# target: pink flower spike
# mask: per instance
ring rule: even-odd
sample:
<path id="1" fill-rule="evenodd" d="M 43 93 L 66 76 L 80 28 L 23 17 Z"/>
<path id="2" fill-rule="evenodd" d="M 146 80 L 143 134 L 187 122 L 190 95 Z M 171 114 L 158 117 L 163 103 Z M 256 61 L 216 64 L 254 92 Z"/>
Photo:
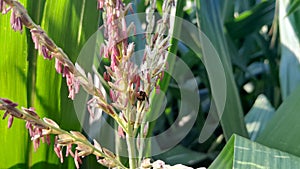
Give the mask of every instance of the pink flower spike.
<path id="1" fill-rule="evenodd" d="M 75 94 L 74 90 L 69 89 L 69 93 L 68 98 L 69 98 L 73 100 L 74 100 L 75 96 Z"/>
<path id="2" fill-rule="evenodd" d="M 63 69 L 62 64 L 62 62 L 57 59 L 55 59 L 55 68 L 58 73 L 61 74 Z"/>
<path id="3" fill-rule="evenodd" d="M 79 162 L 81 165 L 82 162 L 79 156 L 78 157 L 78 152 L 76 149 L 75 153 L 74 160 L 76 168 L 79 169 Z"/>
<path id="4" fill-rule="evenodd" d="M 112 53 L 113 57 L 117 57 L 121 55 L 120 54 L 119 50 L 117 46 L 113 46 L 112 49 Z"/>
<path id="5" fill-rule="evenodd" d="M 32 107 L 29 108 L 29 109 L 22 107 L 22 110 L 26 111 L 27 113 L 35 117 L 38 117 L 39 119 L 39 117 L 35 111 L 36 110 Z"/>
<path id="6" fill-rule="evenodd" d="M 9 111 L 5 111 L 5 112 L 2 119 L 4 120 L 6 118 L 9 113 Z"/>
<path id="7" fill-rule="evenodd" d="M 87 103 L 87 107 L 88 111 L 93 119 L 94 117 L 94 112 L 95 102 L 98 100 L 95 98 L 90 99 Z"/>
<path id="8" fill-rule="evenodd" d="M 60 159 L 61 163 L 63 163 L 63 161 L 62 150 L 59 151 Z"/>
<path id="9" fill-rule="evenodd" d="M 160 86 L 158 84 L 156 87 L 156 94 L 159 94 L 160 92 Z"/>
<path id="10" fill-rule="evenodd" d="M 66 76 L 69 72 L 69 70 L 67 66 L 65 66 L 63 67 L 62 76 L 65 77 L 66 77 Z"/>
<path id="11" fill-rule="evenodd" d="M 6 4 L 5 4 L 4 0 L 0 0 L 0 12 L 3 13 L 5 9 Z"/>
<path id="12" fill-rule="evenodd" d="M 15 12 L 17 11 L 13 9 L 10 20 L 10 22 L 13 30 L 14 28 L 14 31 L 20 31 L 22 34 L 23 26 L 23 25 L 20 17 L 18 13 Z"/>
<path id="13" fill-rule="evenodd" d="M 70 156 L 69 155 L 69 154 L 73 157 L 74 157 L 74 153 L 72 151 L 72 144 L 68 144 L 67 146 L 66 153 L 66 157 Z"/>
<path id="14" fill-rule="evenodd" d="M 58 157 L 59 159 L 60 157 L 60 162 L 63 163 L 63 159 L 62 152 L 61 148 L 59 146 L 55 146 L 54 149 L 55 152 Z"/>
<path id="15" fill-rule="evenodd" d="M 110 81 L 110 77 L 108 73 L 106 72 L 104 72 L 103 75 L 104 80 L 106 81 Z"/>
<path id="16" fill-rule="evenodd" d="M 34 152 L 36 152 L 40 144 L 40 138 L 37 138 L 33 140 Z"/>
<path id="17" fill-rule="evenodd" d="M 118 126 L 118 133 L 119 137 L 124 139 L 125 138 L 125 134 L 121 126 Z"/>
<path id="18" fill-rule="evenodd" d="M 38 51 L 39 47 L 39 34 L 43 33 L 41 31 L 36 29 L 31 29 L 33 30 L 30 30 L 32 37 L 32 39 L 35 45 L 35 49 L 37 49 Z"/>
<path id="19" fill-rule="evenodd" d="M 120 10 L 118 9 L 120 9 L 120 4 L 123 3 L 119 1 L 121 0 L 116 0 L 116 9 Z"/>
<path id="20" fill-rule="evenodd" d="M 148 83 L 151 83 L 151 78 L 149 73 L 147 73 L 147 79 Z"/>
<path id="21" fill-rule="evenodd" d="M 58 136 L 56 136 L 55 139 L 54 150 L 56 154 L 58 157 L 58 159 L 59 157 L 62 164 L 63 162 L 62 149 L 60 147 L 57 143 L 58 142 L 57 139 L 58 141 Z"/>
<path id="22" fill-rule="evenodd" d="M 10 7 L 6 8 L 6 2 L 4 0 L 0 0 L 0 11 L 2 14 L 6 14 L 13 8 Z"/>
<path id="23" fill-rule="evenodd" d="M 45 138 L 46 136 L 46 142 L 49 146 L 51 143 L 50 135 L 46 135 Z"/>
<path id="24" fill-rule="evenodd" d="M 11 128 L 13 122 L 13 118 L 14 118 L 11 114 L 8 120 L 8 128 Z"/>
<path id="25" fill-rule="evenodd" d="M 60 147 L 56 145 L 54 147 L 54 151 L 56 154 L 58 158 L 62 157 L 60 155 Z"/>
<path id="26" fill-rule="evenodd" d="M 149 122 L 148 121 L 145 125 L 143 133 L 143 137 L 146 137 L 148 133 L 149 126 Z"/>
<path id="27" fill-rule="evenodd" d="M 77 94 L 78 93 L 80 88 L 80 84 L 78 80 L 76 78 L 74 84 L 75 88 L 74 86 L 75 90 L 75 94 Z"/>
<path id="28" fill-rule="evenodd" d="M 66 77 L 67 84 L 69 92 L 69 96 L 68 97 L 72 99 L 73 101 L 75 97 L 75 96 L 79 91 L 79 85 L 80 85 L 78 81 L 71 72 L 70 72 L 68 67 L 64 66 L 63 72 L 62 75 L 64 77 Z"/>
<path id="29" fill-rule="evenodd" d="M 67 67 L 68 72 L 67 70 L 66 76 L 67 84 L 69 87 L 69 89 L 72 84 L 74 79 L 73 80 L 73 75 L 69 70 Z"/>
<path id="30" fill-rule="evenodd" d="M 113 72 L 114 70 L 115 72 L 115 67 L 117 67 L 118 63 L 117 58 L 116 60 L 116 56 L 112 55 L 111 56 L 111 66 L 110 66 Z"/>
<path id="31" fill-rule="evenodd" d="M 54 146 L 54 150 L 56 154 L 58 157 L 59 158 L 61 158 L 60 153 L 60 147 L 56 145 Z"/>
<path id="32" fill-rule="evenodd" d="M 98 9 L 103 9 L 104 5 L 104 1 L 106 0 L 98 0 Z"/>
<path id="33" fill-rule="evenodd" d="M 42 53 L 44 57 L 44 59 L 49 59 L 50 61 L 53 57 L 47 47 L 43 45 L 41 48 Z"/>
<path id="34" fill-rule="evenodd" d="M 26 128 L 28 129 L 30 137 L 33 137 L 34 135 L 34 133 L 33 128 L 31 123 L 27 121 L 26 124 Z"/>
<path id="35" fill-rule="evenodd" d="M 140 76 L 138 75 L 136 75 L 135 79 L 136 83 L 135 81 L 136 84 L 135 91 L 136 93 L 139 89 L 140 85 Z"/>
<path id="36" fill-rule="evenodd" d="M 11 100 L 4 98 L 0 98 L 0 100 L 1 100 L 10 106 L 14 107 L 18 106 L 18 104 L 11 101 Z"/>
<path id="37" fill-rule="evenodd" d="M 116 102 L 117 99 L 115 94 L 113 90 L 111 88 L 110 93 L 110 97 L 113 102 Z"/>

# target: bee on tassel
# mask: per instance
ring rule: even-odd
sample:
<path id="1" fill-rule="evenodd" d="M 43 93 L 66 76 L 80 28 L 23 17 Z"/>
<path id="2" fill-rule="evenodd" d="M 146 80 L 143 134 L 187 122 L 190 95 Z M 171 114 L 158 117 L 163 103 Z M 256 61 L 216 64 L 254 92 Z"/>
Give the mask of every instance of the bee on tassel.
<path id="1" fill-rule="evenodd" d="M 137 100 L 143 102 L 141 101 L 145 101 L 146 100 L 149 104 L 149 99 L 146 93 L 147 92 L 142 91 L 138 91 L 137 93 L 136 91 L 136 96 Z"/>

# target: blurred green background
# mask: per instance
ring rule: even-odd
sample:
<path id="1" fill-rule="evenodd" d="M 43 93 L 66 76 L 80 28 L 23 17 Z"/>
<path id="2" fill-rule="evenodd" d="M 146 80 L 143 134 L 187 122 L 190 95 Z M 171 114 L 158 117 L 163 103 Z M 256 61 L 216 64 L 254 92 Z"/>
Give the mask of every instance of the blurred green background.
<path id="1" fill-rule="evenodd" d="M 208 37 L 218 53 L 226 74 L 226 85 L 227 95 L 225 109 L 219 126 L 208 140 L 202 144 L 198 142 L 200 132 L 207 116 L 211 100 L 211 88 L 205 68 L 197 55 L 187 45 L 173 38 L 170 51 L 176 54 L 189 66 L 197 80 L 201 102 L 196 122 L 187 136 L 173 149 L 163 154 L 151 158 L 160 159 L 170 164 L 181 163 L 192 167 L 233 168 L 300 168 L 300 86 L 300 45 L 299 41 L 300 19 L 300 0 L 178 0 L 174 15 L 181 17 L 198 27 Z M 30 33 L 27 29 L 21 34 L 10 29 L 10 13 L 0 16 L 0 97 L 8 98 L 25 107 L 35 107 L 41 117 L 48 117 L 56 121 L 64 130 L 82 130 L 74 111 L 73 103 L 68 97 L 68 91 L 64 80 L 54 69 L 54 61 L 45 61 L 34 48 Z M 101 12 L 96 9 L 97 0 L 85 0 L 81 1 L 65 0 L 48 1 L 44 0 L 20 0 L 34 21 L 42 27 L 47 33 L 68 55 L 74 63 L 84 44 L 101 24 Z M 61 165 L 53 150 L 53 146 L 42 145 L 35 153 L 28 133 L 25 128 L 25 121 L 15 120 L 12 128 L 8 130 L 6 121 L 0 121 L 0 168 L 74 168 L 73 159 L 67 158 Z M 150 125 L 151 134 L 157 135 L 169 128 L 177 118 L 181 100 L 178 85 L 170 77 L 166 77 L 160 87 L 167 92 L 167 108 L 158 119 Z M 125 0 L 126 4 L 132 2 L 134 12 L 144 12 L 147 6 L 145 0 Z M 102 168 L 96 161 L 95 157 L 85 157 L 81 168 Z M 157 0 L 157 11 L 161 13 L 162 0 Z"/>

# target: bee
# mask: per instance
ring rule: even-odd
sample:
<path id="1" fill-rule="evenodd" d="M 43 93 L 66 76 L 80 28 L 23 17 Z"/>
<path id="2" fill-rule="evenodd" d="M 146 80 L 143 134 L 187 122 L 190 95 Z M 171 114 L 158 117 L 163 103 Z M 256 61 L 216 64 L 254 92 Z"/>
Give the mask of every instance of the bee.
<path id="1" fill-rule="evenodd" d="M 149 103 L 149 99 L 146 93 L 147 92 L 142 91 L 138 91 L 136 94 L 137 100 L 139 101 L 143 101 L 147 100 L 148 104 Z"/>

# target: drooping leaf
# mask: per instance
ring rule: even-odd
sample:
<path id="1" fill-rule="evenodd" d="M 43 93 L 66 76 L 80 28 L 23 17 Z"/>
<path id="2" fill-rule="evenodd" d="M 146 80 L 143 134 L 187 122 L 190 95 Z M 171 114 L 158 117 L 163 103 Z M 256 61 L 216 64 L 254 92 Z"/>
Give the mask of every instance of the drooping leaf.
<path id="1" fill-rule="evenodd" d="M 267 146 L 281 150 L 295 155 L 300 156 L 300 147 L 298 143 L 300 142 L 300 132 L 299 134 L 300 126 L 299 120 L 300 116 L 300 112 L 299 114 L 300 106 L 299 102 L 300 96 L 300 86 L 298 86 L 293 92 L 282 104 L 275 113 L 274 117 L 270 121 L 262 132 L 256 140 L 258 142 Z"/>

